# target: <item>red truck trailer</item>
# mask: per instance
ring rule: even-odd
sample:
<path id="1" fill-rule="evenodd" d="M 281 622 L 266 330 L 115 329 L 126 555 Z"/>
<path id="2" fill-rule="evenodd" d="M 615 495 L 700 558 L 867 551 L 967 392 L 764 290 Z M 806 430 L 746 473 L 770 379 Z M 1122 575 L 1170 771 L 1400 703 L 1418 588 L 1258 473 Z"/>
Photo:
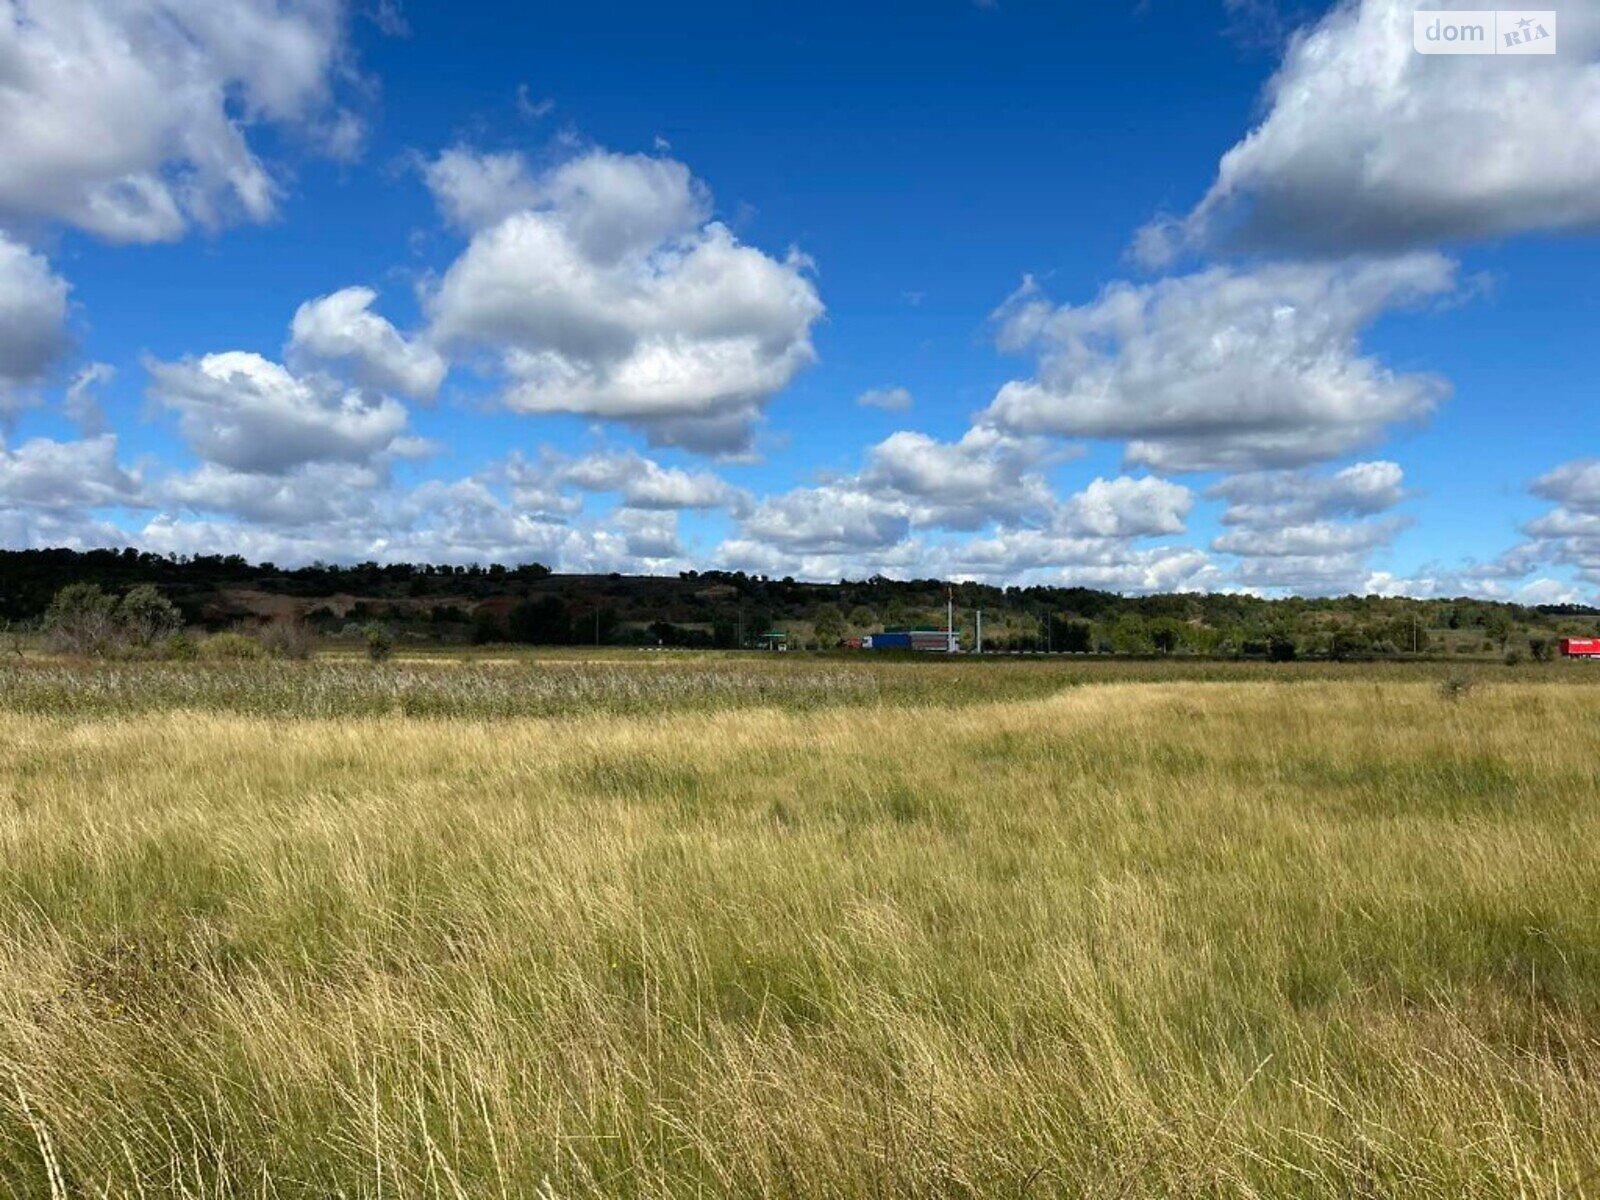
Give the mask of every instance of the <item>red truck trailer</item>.
<path id="1" fill-rule="evenodd" d="M 1563 657 L 1594 659 L 1600 659 L 1600 638 L 1568 638 L 1560 640 L 1560 651 Z"/>

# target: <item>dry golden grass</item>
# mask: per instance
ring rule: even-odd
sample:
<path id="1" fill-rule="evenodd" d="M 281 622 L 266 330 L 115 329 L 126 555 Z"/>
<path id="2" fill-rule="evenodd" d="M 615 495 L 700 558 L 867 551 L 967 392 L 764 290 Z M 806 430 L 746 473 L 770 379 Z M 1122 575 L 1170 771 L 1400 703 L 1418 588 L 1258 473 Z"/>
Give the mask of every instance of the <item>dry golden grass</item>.
<path id="1" fill-rule="evenodd" d="M 18 1196 L 547 1197 L 808 1196 L 1584 1196 L 1600 1190 L 1600 713 L 1583 687 L 1507 681 L 1449 701 L 1433 682 L 1342 681 L 1110 684 L 1037 699 L 925 709 L 868 705 L 487 721 L 396 716 L 289 720 L 177 710 L 85 719 L 0 711 L 0 1192 Z"/>

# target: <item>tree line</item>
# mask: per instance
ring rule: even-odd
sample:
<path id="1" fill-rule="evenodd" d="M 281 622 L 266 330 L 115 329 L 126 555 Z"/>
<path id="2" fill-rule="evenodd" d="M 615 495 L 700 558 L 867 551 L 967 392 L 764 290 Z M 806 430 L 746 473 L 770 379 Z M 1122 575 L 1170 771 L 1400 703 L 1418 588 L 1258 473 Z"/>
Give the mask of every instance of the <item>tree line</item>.
<path id="1" fill-rule="evenodd" d="M 71 599 L 85 644 L 138 646 L 160 601 L 160 625 L 218 630 L 278 624 L 270 615 L 290 608 L 309 634 L 364 636 L 376 625 L 399 637 L 454 643 L 649 645 L 730 648 L 755 645 L 765 632 L 781 631 L 795 647 L 831 649 L 870 632 L 900 628 L 944 628 L 947 600 L 953 598 L 966 645 L 973 641 L 976 612 L 982 610 L 987 650 L 1142 655 L 1197 654 L 1260 658 L 1397 656 L 1450 653 L 1549 656 L 1558 637 L 1594 635 L 1600 611 L 1582 606 L 1524 606 L 1468 597 L 1423 600 L 1375 596 L 1270 599 L 1242 594 L 1194 593 L 1129 596 L 1085 587 L 1013 586 L 886 578 L 819 582 L 727 571 L 688 571 L 675 576 L 560 575 L 541 564 L 314 564 L 289 570 L 232 556 L 174 556 L 137 550 L 0 550 L 0 622 L 18 630 L 61 624 L 58 606 Z"/>

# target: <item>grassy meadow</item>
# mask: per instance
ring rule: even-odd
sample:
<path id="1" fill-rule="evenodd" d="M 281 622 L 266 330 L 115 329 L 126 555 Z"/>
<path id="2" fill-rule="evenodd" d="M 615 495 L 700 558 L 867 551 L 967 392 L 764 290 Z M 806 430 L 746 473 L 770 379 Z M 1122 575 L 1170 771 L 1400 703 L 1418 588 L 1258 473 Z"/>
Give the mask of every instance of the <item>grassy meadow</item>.
<path id="1" fill-rule="evenodd" d="M 207 664 L 75 663 L 38 657 L 0 666 L 0 1196 L 31 1197 L 1144 1197 L 1548 1197 L 1600 1195 L 1600 672 L 1567 664 L 1484 668 L 1475 680 L 1435 667 L 568 654 Z"/>

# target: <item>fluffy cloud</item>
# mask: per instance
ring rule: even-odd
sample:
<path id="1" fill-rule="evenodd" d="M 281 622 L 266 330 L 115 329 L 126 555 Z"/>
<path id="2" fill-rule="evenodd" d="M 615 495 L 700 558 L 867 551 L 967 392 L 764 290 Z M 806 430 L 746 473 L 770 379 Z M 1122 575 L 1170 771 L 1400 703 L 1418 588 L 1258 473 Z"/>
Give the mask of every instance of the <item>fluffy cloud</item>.
<path id="1" fill-rule="evenodd" d="M 427 172 L 446 214 L 474 231 L 470 244 L 428 297 L 434 341 L 457 351 L 484 346 L 498 353 L 507 379 L 506 404 L 519 412 L 574 413 L 627 422 L 643 430 L 652 442 L 726 454 L 745 450 L 764 403 L 814 358 L 809 329 L 824 311 L 800 254 L 779 261 L 740 243 L 726 227 L 708 219 L 709 199 L 681 163 L 593 151 L 536 177 L 519 158 L 474 159 L 459 150 Z"/>
<path id="2" fill-rule="evenodd" d="M 124 546 L 130 543 L 130 532 L 115 524 L 92 516 L 80 509 L 35 509 L 23 507 L 11 508 L 0 506 L 0 544 L 10 548 L 53 548 L 62 547 L 81 549 Z"/>
<path id="3" fill-rule="evenodd" d="M 0 233 L 0 418 L 16 405 L 19 390 L 38 379 L 65 348 L 68 284 L 52 272 L 47 260 Z"/>
<path id="4" fill-rule="evenodd" d="M 447 369 L 443 359 L 431 346 L 405 339 L 390 322 L 370 310 L 377 293 L 367 287 L 350 287 L 302 304 L 293 317 L 288 355 L 291 363 L 303 367 L 323 367 L 349 371 L 360 386 L 378 391 L 395 391 L 421 399 L 431 399 L 437 392 Z"/>
<path id="5" fill-rule="evenodd" d="M 1536 495 L 1559 504 L 1565 508 L 1584 513 L 1600 515 L 1600 459 L 1587 459 L 1564 464 L 1534 481 L 1530 489 Z"/>
<path id="6" fill-rule="evenodd" d="M 1128 593 L 1207 591 L 1220 587 L 1225 579 L 1203 551 L 1192 547 L 1172 546 L 1137 548 L 1124 539 L 1067 537 L 1034 530 L 1013 530 L 945 547 L 939 557 L 943 574 L 958 578 L 970 578 L 1008 584 L 1018 582 L 1089 587 Z"/>
<path id="7" fill-rule="evenodd" d="M 473 475 L 403 487 L 392 478 L 382 453 L 369 461 L 330 458 L 286 464 L 274 471 L 240 469 L 214 461 L 143 485 L 146 506 L 159 510 L 136 540 L 161 551 L 210 552 L 236 538 L 234 553 L 248 553 L 285 564 L 320 558 L 378 560 L 525 561 L 533 557 L 570 571 L 665 571 L 685 567 L 677 522 L 681 510 L 727 506 L 743 511 L 748 501 L 743 492 L 708 472 L 688 472 L 664 466 L 634 452 L 606 450 L 574 458 L 544 447 L 533 457 L 517 451 Z M 602 517 L 585 512 L 583 492 L 614 493 L 621 504 Z M 0 487 L 0 509 L 8 499 Z"/>
<path id="8" fill-rule="evenodd" d="M 1528 605 L 1567 605 L 1581 603 L 1581 595 L 1578 589 L 1565 582 L 1549 578 L 1541 578 L 1532 581 L 1517 590 L 1513 597 L 1517 603 Z"/>
<path id="9" fill-rule="evenodd" d="M 622 534 L 626 553 L 631 558 L 652 564 L 677 560 L 683 553 L 678 536 L 678 515 L 674 512 L 624 509 L 614 515 L 610 523 Z"/>
<path id="10" fill-rule="evenodd" d="M 1055 523 L 1058 530 L 1080 537 L 1124 539 L 1173 535 L 1185 532 L 1185 522 L 1195 500 L 1189 489 L 1160 479 L 1123 477 L 1111 480 L 1097 478 L 1064 505 Z"/>
<path id="11" fill-rule="evenodd" d="M 193 471 L 166 479 L 158 491 L 164 506 L 204 513 L 233 515 L 258 525 L 297 528 L 348 522 L 375 514 L 375 491 L 383 481 L 380 473 L 369 466 L 347 462 L 312 462 L 298 465 L 284 475 L 236 470 L 210 462 Z"/>
<path id="12" fill-rule="evenodd" d="M 411 453 L 416 445 L 403 437 L 408 418 L 404 405 L 387 396 L 372 396 L 358 389 L 344 389 L 324 380 L 296 376 L 283 366 L 253 353 L 237 351 L 206 355 L 197 361 L 150 364 L 153 394 L 177 415 L 181 434 L 200 456 L 220 466 L 237 472 L 282 473 L 309 462 L 366 463 L 382 453 Z"/>
<path id="13" fill-rule="evenodd" d="M 1392 461 L 1361 462 L 1326 475 L 1307 471 L 1261 471 L 1226 478 L 1206 494 L 1229 501 L 1220 519 L 1229 529 L 1211 543 L 1214 551 L 1238 557 L 1237 576 L 1241 584 L 1255 588 L 1284 588 L 1313 593 L 1368 591 L 1369 580 L 1378 578 L 1369 565 L 1370 554 L 1391 544 L 1410 521 L 1400 517 L 1378 517 L 1406 498 L 1403 470 Z"/>
<path id="14" fill-rule="evenodd" d="M 1207 495 L 1229 501 L 1222 517 L 1224 524 L 1258 527 L 1284 527 L 1328 518 L 1369 516 L 1391 509 L 1405 498 L 1403 471 L 1398 464 L 1387 461 L 1360 462 L 1326 477 L 1305 472 L 1278 471 L 1258 472 L 1233 476 L 1210 488 Z"/>
<path id="15" fill-rule="evenodd" d="M 298 129 L 330 151 L 348 153 L 359 136 L 359 121 L 331 105 L 331 82 L 342 57 L 345 16 L 342 0 L 145 0 L 115 4 L 96 0 L 0 0 L 0 223 L 62 220 L 114 241 L 143 242 L 176 239 L 193 223 L 214 227 L 233 219 L 264 220 L 274 212 L 279 189 L 247 140 L 248 127 L 262 123 Z"/>
<path id="16" fill-rule="evenodd" d="M 118 444 L 115 435 L 104 434 L 94 438 L 66 443 L 44 438 L 31 439 L 11 451 L 0 445 L 0 508 L 30 508 L 66 511 L 115 506 L 135 506 L 141 503 L 142 482 L 138 474 L 127 471 L 117 461 Z"/>
<path id="17" fill-rule="evenodd" d="M 126 545 L 128 532 L 94 514 L 101 509 L 131 510 L 148 506 L 145 483 L 139 471 L 126 469 L 117 461 L 118 445 L 115 435 L 107 434 L 89 439 L 63 442 L 45 438 L 32 439 L 11 450 L 0 443 L 0 545 L 11 547 L 87 547 Z"/>
<path id="18" fill-rule="evenodd" d="M 1010 349 L 1037 348 L 1041 360 L 1036 378 L 1005 384 L 981 419 L 1013 433 L 1128 440 L 1127 462 L 1161 471 L 1246 470 L 1293 466 L 1331 458 L 1373 441 L 1391 424 L 1427 416 L 1449 390 L 1436 376 L 1397 374 L 1360 350 L 1360 334 L 1385 311 L 1449 294 L 1456 286 L 1456 264 L 1437 254 L 1414 254 L 1395 259 L 1271 264 L 1248 270 L 1218 268 L 1144 285 L 1114 283 L 1089 305 L 1054 307 L 1030 281 L 1001 311 L 1001 346 Z"/>
<path id="19" fill-rule="evenodd" d="M 457 146 L 441 152 L 439 156 L 422 164 L 423 176 L 445 219 L 453 225 L 469 232 L 489 227 L 518 212 L 537 208 L 541 202 L 541 194 L 525 158 L 519 153 L 480 153 Z"/>
<path id="20" fill-rule="evenodd" d="M 864 469 L 854 475 L 764 498 L 744 520 L 740 539 L 803 555 L 836 555 L 878 551 L 904 541 L 913 529 L 973 531 L 994 523 L 1049 522 L 1056 500 L 1038 468 L 1050 455 L 1038 440 L 1014 438 L 987 427 L 974 427 L 956 442 L 943 442 L 921 432 L 899 431 L 866 450 Z"/>
<path id="21" fill-rule="evenodd" d="M 666 467 L 633 451 L 596 453 L 563 463 L 556 473 L 560 480 L 590 491 L 617 492 L 628 507 L 643 510 L 704 510 L 726 507 L 739 511 L 746 507 L 748 499 L 743 492 L 712 472 Z"/>
<path id="22" fill-rule="evenodd" d="M 1533 482 L 1529 487 L 1533 494 L 1555 503 L 1556 507 L 1523 527 L 1530 540 L 1511 553 L 1525 570 L 1542 563 L 1554 563 L 1574 568 L 1582 579 L 1591 584 L 1600 584 L 1600 459 L 1586 459 L 1563 464 Z"/>
<path id="23" fill-rule="evenodd" d="M 1258 528 L 1238 529 L 1222 535 L 1212 543 L 1215 550 L 1240 556 L 1277 558 L 1290 557 L 1346 557 L 1360 554 L 1388 544 L 1404 525 L 1394 520 L 1373 522 L 1344 523 L 1328 521 L 1266 529 Z"/>
<path id="24" fill-rule="evenodd" d="M 1422 56 L 1413 51 L 1413 0 L 1347 0 L 1294 42 L 1268 89 L 1266 118 L 1223 157 L 1212 189 L 1187 218 L 1160 221 L 1143 231 L 1135 249 L 1146 262 L 1160 266 L 1187 245 L 1224 245 L 1323 252 L 1381 251 L 1532 230 L 1595 228 L 1600 217 L 1600 9 L 1570 3 L 1560 13 L 1561 50 L 1557 56 Z"/>
<path id="25" fill-rule="evenodd" d="M 1053 495 L 1037 468 L 1047 457 L 1046 449 L 1038 440 L 1013 438 L 989 427 L 973 427 L 957 442 L 947 443 L 918 432 L 899 431 L 867 450 L 867 466 L 859 478 L 859 488 L 875 496 L 902 502 L 917 525 L 969 530 L 980 528 L 994 520 L 1016 521 L 1030 514 L 1042 515 L 1053 503 Z"/>
<path id="26" fill-rule="evenodd" d="M 712 472 L 668 467 L 632 450 L 603 449 L 574 458 L 544 446 L 534 457 L 517 450 L 486 472 L 484 477 L 507 487 L 518 510 L 561 521 L 580 512 L 585 505 L 579 492 L 615 494 L 625 510 L 636 512 L 675 512 L 724 508 L 740 516 L 750 511 L 749 494 Z"/>
<path id="27" fill-rule="evenodd" d="M 120 537 L 161 553 L 237 553 L 252 559 L 297 564 L 320 559 L 343 561 L 521 562 L 539 560 L 573 572 L 674 571 L 688 565 L 676 556 L 676 533 L 672 513 L 631 513 L 603 524 L 571 524 L 524 511 L 498 492 L 491 479 L 479 477 L 427 482 L 407 491 L 380 489 L 308 522 L 302 521 L 304 495 L 270 494 L 271 480 L 262 476 L 228 482 L 219 474 L 218 484 L 246 488 L 240 495 L 267 506 L 244 520 L 189 516 L 164 511 L 135 533 Z M 352 468 L 326 465 L 306 467 L 286 481 L 287 490 L 302 473 L 330 486 Z M 243 515 L 244 504 L 235 504 L 228 516 Z"/>
<path id="28" fill-rule="evenodd" d="M 1372 575 L 1366 554 L 1358 553 L 1340 554 L 1276 555 L 1244 558 L 1231 576 L 1237 585 L 1260 592 L 1275 591 L 1300 595 L 1339 595 L 1366 592 L 1366 582 Z"/>
<path id="29" fill-rule="evenodd" d="M 752 542 L 794 554 L 842 554 L 881 549 L 903 540 L 910 531 L 910 511 L 903 501 L 887 499 L 851 486 L 826 485 L 814 488 L 803 488 L 763 500 L 742 524 L 742 541 Z"/>
<path id="30" fill-rule="evenodd" d="M 1163 579 L 1196 587 L 1220 577 L 1202 552 L 1169 547 L 1135 548 L 1138 540 L 1183 532 L 1195 497 L 1187 488 L 1158 478 L 1096 478 L 1078 493 L 1059 499 L 1038 469 L 1052 458 L 1040 441 L 1016 438 L 979 425 L 955 442 L 943 442 L 921 433 L 901 431 L 870 448 L 860 473 L 762 499 L 715 554 L 717 561 L 746 570 L 824 578 L 878 574 L 945 576 L 1012 582 L 1065 582 L 1153 591 Z M 951 536 L 988 529 L 982 538 Z"/>
<path id="31" fill-rule="evenodd" d="M 1138 540 L 1182 533 L 1195 496 L 1186 487 L 1156 478 L 1096 478 L 1077 494 L 1057 497 L 1041 469 L 1063 457 L 1041 439 L 1015 437 L 981 423 L 952 443 L 919 432 L 899 431 L 868 449 L 860 472 L 762 499 L 742 521 L 737 534 L 718 547 L 717 561 L 748 570 L 821 578 L 883 574 L 1085 583 L 1150 591 L 1159 577 L 1192 582 L 1217 576 L 1202 552 L 1135 548 Z M 979 531 L 986 536 L 960 538 Z"/>

